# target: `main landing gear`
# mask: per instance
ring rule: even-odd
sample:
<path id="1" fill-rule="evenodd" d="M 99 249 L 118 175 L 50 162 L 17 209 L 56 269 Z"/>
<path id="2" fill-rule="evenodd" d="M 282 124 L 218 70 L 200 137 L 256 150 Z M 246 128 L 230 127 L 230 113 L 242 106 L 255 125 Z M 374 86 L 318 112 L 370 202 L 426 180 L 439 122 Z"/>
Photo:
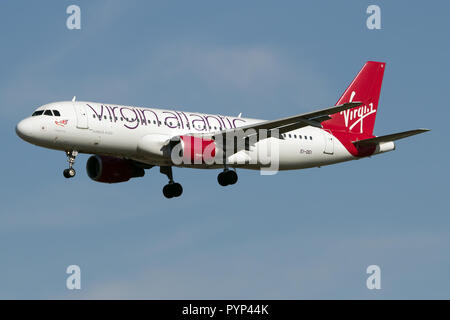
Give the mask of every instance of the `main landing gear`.
<path id="1" fill-rule="evenodd" d="M 183 191 L 182 185 L 173 181 L 172 168 L 171 166 L 161 166 L 160 168 L 160 172 L 166 175 L 169 179 L 169 183 L 163 187 L 163 193 L 166 198 L 170 198 L 182 196 L 181 195 Z"/>
<path id="2" fill-rule="evenodd" d="M 76 174 L 76 172 L 74 168 L 73 167 L 74 162 L 75 164 L 75 159 L 78 154 L 78 151 L 66 151 L 66 153 L 69 165 L 69 168 L 65 169 L 63 172 L 64 177 L 67 178 L 73 178 Z"/>
<path id="3" fill-rule="evenodd" d="M 222 186 L 232 185 L 236 183 L 238 179 L 237 173 L 233 170 L 230 170 L 226 168 L 223 172 L 219 173 L 218 178 L 217 176 L 218 183 Z"/>

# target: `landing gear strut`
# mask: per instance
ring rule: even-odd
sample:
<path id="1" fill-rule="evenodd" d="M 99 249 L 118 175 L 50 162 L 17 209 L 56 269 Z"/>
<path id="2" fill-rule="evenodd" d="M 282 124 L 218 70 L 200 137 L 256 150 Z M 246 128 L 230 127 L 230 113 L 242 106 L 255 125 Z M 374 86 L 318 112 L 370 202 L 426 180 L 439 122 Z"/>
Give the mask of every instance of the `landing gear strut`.
<path id="1" fill-rule="evenodd" d="M 219 173 L 218 178 L 217 176 L 218 183 L 222 186 L 232 185 L 236 183 L 238 179 L 237 173 L 233 170 L 226 168 L 223 172 Z"/>
<path id="2" fill-rule="evenodd" d="M 166 175 L 169 179 L 169 183 L 163 187 L 163 193 L 166 198 L 170 198 L 182 196 L 181 195 L 183 191 L 182 185 L 173 181 L 172 168 L 171 166 L 161 166 L 160 168 L 160 172 Z"/>
<path id="3" fill-rule="evenodd" d="M 75 159 L 78 154 L 78 151 L 66 151 L 66 153 L 69 165 L 69 168 L 65 169 L 63 172 L 64 177 L 67 178 L 73 178 L 76 174 L 76 172 L 73 166 L 75 162 Z"/>

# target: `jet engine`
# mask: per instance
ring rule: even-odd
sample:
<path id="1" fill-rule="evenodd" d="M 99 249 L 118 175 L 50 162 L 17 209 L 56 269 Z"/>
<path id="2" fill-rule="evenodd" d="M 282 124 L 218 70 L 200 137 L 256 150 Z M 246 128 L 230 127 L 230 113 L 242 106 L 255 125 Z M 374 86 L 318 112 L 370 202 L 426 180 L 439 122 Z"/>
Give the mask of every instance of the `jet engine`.
<path id="1" fill-rule="evenodd" d="M 93 155 L 88 160 L 86 166 L 87 173 L 89 177 L 93 180 L 97 182 L 110 183 L 114 183 L 125 182 L 133 178 L 139 177 L 143 177 L 145 173 L 144 169 L 135 165 L 131 160 L 116 158 L 116 157 Z"/>

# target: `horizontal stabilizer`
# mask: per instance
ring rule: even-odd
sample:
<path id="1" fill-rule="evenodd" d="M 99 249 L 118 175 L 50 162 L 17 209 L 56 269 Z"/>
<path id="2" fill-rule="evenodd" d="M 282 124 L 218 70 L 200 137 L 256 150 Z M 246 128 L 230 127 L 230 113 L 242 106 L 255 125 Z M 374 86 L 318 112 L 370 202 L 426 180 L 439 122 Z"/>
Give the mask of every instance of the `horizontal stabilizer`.
<path id="1" fill-rule="evenodd" d="M 405 138 L 411 136 L 429 131 L 431 131 L 428 129 L 415 129 L 417 130 L 413 130 L 397 133 L 391 134 L 383 136 L 361 140 L 355 141 L 353 141 L 353 144 L 360 146 L 374 145 L 375 144 L 382 142 L 388 142 L 397 140 Z"/>

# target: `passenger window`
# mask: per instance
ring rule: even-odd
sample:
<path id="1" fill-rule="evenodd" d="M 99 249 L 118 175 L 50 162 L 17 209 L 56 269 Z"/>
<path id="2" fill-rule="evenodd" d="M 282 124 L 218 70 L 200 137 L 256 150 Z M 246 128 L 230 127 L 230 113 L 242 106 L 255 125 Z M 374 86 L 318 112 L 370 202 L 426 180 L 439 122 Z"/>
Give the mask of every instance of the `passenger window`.
<path id="1" fill-rule="evenodd" d="M 57 110 L 53 110 L 53 112 L 54 116 L 60 117 L 58 116 L 60 116 L 60 112 Z"/>
<path id="2" fill-rule="evenodd" d="M 299 135 L 299 139 L 302 139 L 302 137 L 303 136 Z"/>
<path id="3" fill-rule="evenodd" d="M 107 118 L 106 114 L 104 117 L 105 121 Z"/>
<path id="4" fill-rule="evenodd" d="M 307 136 L 304 136 L 305 139 L 307 139 Z"/>
<path id="5" fill-rule="evenodd" d="M 51 110 L 45 110 L 44 115 L 53 116 L 53 115 Z"/>
<path id="6" fill-rule="evenodd" d="M 294 134 L 293 137 L 296 138 L 298 137 Z"/>
<path id="7" fill-rule="evenodd" d="M 312 140 L 312 136 L 310 136 L 310 140 Z"/>
<path id="8" fill-rule="evenodd" d="M 291 138 L 291 134 L 288 134 L 289 138 Z"/>

